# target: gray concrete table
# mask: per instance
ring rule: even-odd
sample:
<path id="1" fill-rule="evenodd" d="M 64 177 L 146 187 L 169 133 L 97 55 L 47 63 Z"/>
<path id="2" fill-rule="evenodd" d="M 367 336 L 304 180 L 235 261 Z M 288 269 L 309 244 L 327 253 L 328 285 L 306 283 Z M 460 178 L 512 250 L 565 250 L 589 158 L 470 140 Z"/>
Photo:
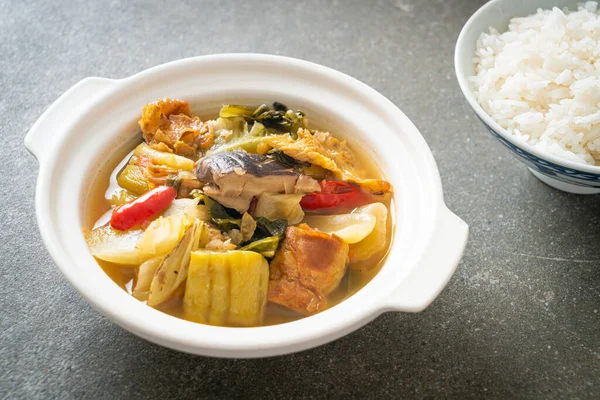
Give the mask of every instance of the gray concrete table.
<path id="1" fill-rule="evenodd" d="M 0 236 L 0 398 L 164 398 L 175 397 L 338 398 L 361 397 L 388 398 L 600 398 L 600 197 L 567 195 L 543 185 L 485 132 L 459 93 L 453 70 L 453 47 L 462 24 L 485 0 L 295 1 L 96 1 L 70 0 L 21 2 L 0 0 L 0 125 L 2 174 Z M 437 158 L 448 205 L 472 227 L 464 258 L 451 282 L 431 307 L 421 314 L 385 314 L 358 331 L 328 345 L 294 355 L 260 360 L 220 360 L 182 354 L 153 345 L 117 327 L 86 304 L 56 269 L 44 247 L 36 226 L 33 201 L 38 162 L 23 149 L 23 136 L 45 108 L 74 83 L 87 76 L 120 78 L 161 63 L 185 57 L 222 52 L 259 52 L 281 54 L 317 62 L 349 74 L 369 84 L 396 103 L 420 129 Z"/>

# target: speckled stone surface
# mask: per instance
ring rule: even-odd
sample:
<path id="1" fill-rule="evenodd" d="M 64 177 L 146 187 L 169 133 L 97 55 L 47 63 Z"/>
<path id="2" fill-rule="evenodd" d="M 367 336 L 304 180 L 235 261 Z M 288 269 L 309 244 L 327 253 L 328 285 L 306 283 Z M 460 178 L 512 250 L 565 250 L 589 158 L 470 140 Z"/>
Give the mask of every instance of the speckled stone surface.
<path id="1" fill-rule="evenodd" d="M 0 18 L 0 125 L 3 184 L 0 193 L 0 398 L 256 398 L 600 398 L 600 198 L 563 194 L 542 184 L 484 131 L 458 90 L 453 71 L 453 47 L 461 26 L 485 0 L 295 1 L 94 1 L 70 0 L 18 2 L 2 0 Z M 358 331 L 328 345 L 295 355 L 259 360 L 223 360 L 185 355 L 153 345 L 119 328 L 90 307 L 63 278 L 45 250 L 36 226 L 33 201 L 38 162 L 23 147 L 24 134 L 44 110 L 71 85 L 88 76 L 121 78 L 161 63 L 190 56 L 224 52 L 263 52 L 298 57 L 333 67 L 364 81 L 392 100 L 414 121 L 432 148 L 441 172 L 447 204 L 471 226 L 470 242 L 457 272 L 439 298 L 422 314 L 385 314 Z"/>

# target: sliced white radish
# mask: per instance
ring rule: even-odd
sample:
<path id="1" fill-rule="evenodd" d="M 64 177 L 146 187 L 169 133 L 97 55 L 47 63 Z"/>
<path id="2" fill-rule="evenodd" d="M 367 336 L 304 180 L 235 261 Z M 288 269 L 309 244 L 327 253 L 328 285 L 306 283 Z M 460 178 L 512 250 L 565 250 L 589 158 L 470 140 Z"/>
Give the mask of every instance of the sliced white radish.
<path id="1" fill-rule="evenodd" d="M 367 213 L 352 213 L 350 214 L 314 216 L 308 216 L 304 218 L 303 222 L 309 225 L 310 227 L 315 228 L 322 232 L 330 234 L 334 234 L 342 239 L 349 244 L 358 243 L 370 234 L 373 230 L 376 224 L 376 220 L 374 216 Z"/>

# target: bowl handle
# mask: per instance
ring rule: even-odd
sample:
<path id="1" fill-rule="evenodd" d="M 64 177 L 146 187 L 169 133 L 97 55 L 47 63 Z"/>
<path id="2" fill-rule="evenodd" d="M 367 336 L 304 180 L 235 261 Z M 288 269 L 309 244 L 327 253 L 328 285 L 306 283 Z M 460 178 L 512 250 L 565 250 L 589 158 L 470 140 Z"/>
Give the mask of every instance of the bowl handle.
<path id="1" fill-rule="evenodd" d="M 426 308 L 439 294 L 452 276 L 460 261 L 468 239 L 468 225 L 461 219 L 449 210 L 446 206 L 442 205 L 430 243 L 422 259 L 403 281 L 388 301 L 386 305 L 394 311 L 419 312 Z"/>
<path id="2" fill-rule="evenodd" d="M 31 128 L 27 134 L 24 140 L 25 147 L 37 158 L 40 163 L 45 159 L 46 155 L 51 153 L 51 149 L 59 142 L 63 129 L 69 122 L 69 118 L 78 113 L 114 85 L 117 81 L 109 79 L 90 77 L 82 80 L 77 83 L 60 96 L 40 117 Z"/>

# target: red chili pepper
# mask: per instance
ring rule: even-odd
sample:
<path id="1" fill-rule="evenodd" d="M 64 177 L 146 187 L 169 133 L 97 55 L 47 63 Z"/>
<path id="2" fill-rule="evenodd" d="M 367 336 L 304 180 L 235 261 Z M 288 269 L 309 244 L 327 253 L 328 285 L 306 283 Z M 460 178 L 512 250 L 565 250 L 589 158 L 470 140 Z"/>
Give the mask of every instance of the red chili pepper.
<path id="1" fill-rule="evenodd" d="M 110 222 L 113 229 L 120 230 L 127 230 L 148 220 L 148 219 L 166 209 L 177 196 L 177 192 L 174 188 L 167 186 L 160 186 L 147 192 L 138 198 L 130 202 L 124 204 L 113 211 Z"/>
<path id="2" fill-rule="evenodd" d="M 327 181 L 325 180 L 320 182 L 321 192 L 317 192 L 309 194 L 303 197 L 300 203 L 301 207 L 305 210 L 312 211 L 329 210 L 339 208 L 349 209 L 368 203 L 370 200 L 366 194 L 356 186 L 345 182 L 335 181 Z"/>

